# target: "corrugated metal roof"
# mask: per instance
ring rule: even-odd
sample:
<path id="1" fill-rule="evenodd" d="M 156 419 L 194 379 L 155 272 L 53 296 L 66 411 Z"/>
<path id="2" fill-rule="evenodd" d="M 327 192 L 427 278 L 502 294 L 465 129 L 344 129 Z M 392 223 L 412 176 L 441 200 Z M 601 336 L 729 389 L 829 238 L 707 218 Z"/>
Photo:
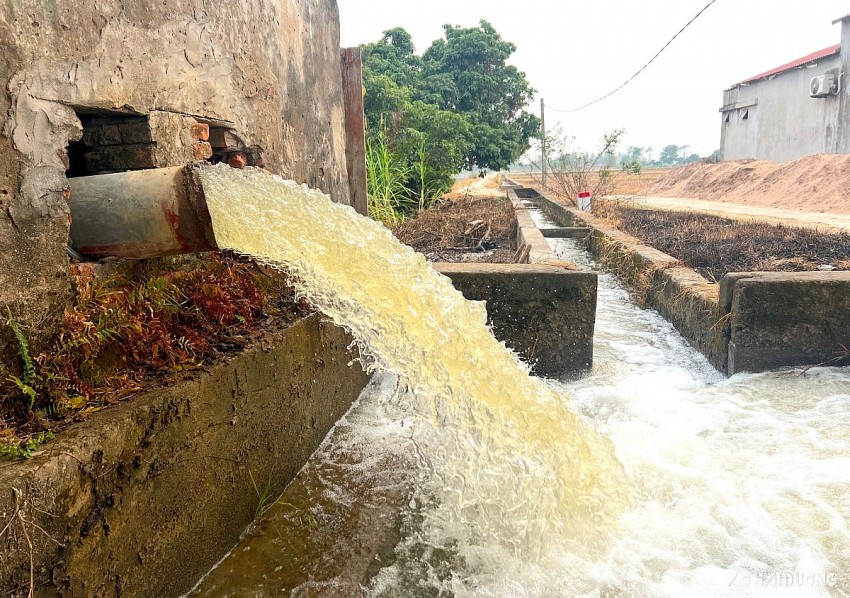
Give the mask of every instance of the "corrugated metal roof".
<path id="1" fill-rule="evenodd" d="M 740 84 L 749 83 L 775 75 L 834 55 L 839 53 L 841 48 L 841 44 L 837 44 L 829 47 L 796 60 L 766 72 L 742 81 Z"/>

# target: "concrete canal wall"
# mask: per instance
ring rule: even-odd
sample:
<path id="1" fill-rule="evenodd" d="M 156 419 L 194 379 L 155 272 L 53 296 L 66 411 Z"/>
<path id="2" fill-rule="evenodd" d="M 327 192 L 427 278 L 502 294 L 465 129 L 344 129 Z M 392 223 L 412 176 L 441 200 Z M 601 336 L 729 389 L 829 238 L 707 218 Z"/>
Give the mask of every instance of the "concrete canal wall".
<path id="1" fill-rule="evenodd" d="M 603 266 L 617 274 L 632 290 L 638 299 L 667 318 L 692 345 L 702 352 L 717 369 L 729 375 L 744 372 L 760 372 L 784 367 L 850 363 L 847 349 L 850 344 L 850 275 L 844 272 L 766 273 L 737 273 L 728 275 L 719 285 L 713 284 L 677 260 L 602 222 L 591 214 L 563 204 L 535 189 L 520 189 L 518 195 L 533 201 L 561 227 L 588 227 L 589 233 L 579 238 Z"/>
<path id="2" fill-rule="evenodd" d="M 0 462 L 0 529 L 10 524 L 0 541 L 0 596 L 27 596 L 32 556 L 36 596 L 141 597 L 181 595 L 227 553 L 253 519 L 263 500 L 275 500 L 367 384 L 367 377 L 349 348 L 352 338 L 316 315 L 287 328 L 265 334 L 243 353 L 195 374 L 165 382 L 166 386 L 110 410 L 97 413 L 46 445 L 43 453 L 26 462 Z"/>

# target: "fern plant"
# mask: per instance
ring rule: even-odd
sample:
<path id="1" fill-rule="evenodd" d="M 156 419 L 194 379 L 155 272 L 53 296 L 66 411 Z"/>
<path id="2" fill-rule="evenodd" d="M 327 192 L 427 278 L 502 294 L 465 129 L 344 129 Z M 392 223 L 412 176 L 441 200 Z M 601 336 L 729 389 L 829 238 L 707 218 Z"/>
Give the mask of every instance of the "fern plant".
<path id="1" fill-rule="evenodd" d="M 28 341 L 19 324 L 14 318 L 9 308 L 7 306 L 7 324 L 12 330 L 18 344 L 18 356 L 20 357 L 22 365 L 22 375 L 20 378 L 15 376 L 9 376 L 8 380 L 15 384 L 29 402 L 29 411 L 33 410 L 37 397 L 37 393 L 35 389 L 36 377 L 36 372 L 34 363 L 30 354 Z"/>

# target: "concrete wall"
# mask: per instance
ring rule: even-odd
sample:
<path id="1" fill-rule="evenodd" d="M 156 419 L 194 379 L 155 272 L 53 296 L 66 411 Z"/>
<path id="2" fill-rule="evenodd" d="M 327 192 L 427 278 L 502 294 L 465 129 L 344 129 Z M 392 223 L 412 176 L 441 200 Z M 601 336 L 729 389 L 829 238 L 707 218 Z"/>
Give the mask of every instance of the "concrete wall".
<path id="1" fill-rule="evenodd" d="M 728 373 L 759 372 L 790 365 L 847 365 L 850 361 L 850 272 L 801 272 L 797 273 L 764 272 L 760 273 L 738 273 L 727 276 L 721 282 L 721 304 L 729 319 Z"/>
<path id="2" fill-rule="evenodd" d="M 721 371 L 726 371 L 727 345 L 725 329 L 721 324 L 723 315 L 718 306 L 718 288 L 671 256 L 644 244 L 638 239 L 620 231 L 595 218 L 592 214 L 558 202 L 545 194 L 540 194 L 535 201 L 550 219 L 563 226 L 578 226 L 589 228 L 591 233 L 580 238 L 599 263 L 616 274 L 630 290 L 638 303 L 655 309 L 673 324 L 687 340 L 707 357 L 714 367 Z"/>
<path id="3" fill-rule="evenodd" d="M 825 365 L 850 365 L 850 272 L 769 272 L 728 274 L 717 286 L 672 257 L 644 244 L 638 239 L 611 227 L 591 215 L 538 193 L 534 200 L 551 219 L 563 226 L 585 225 L 593 232 L 580 238 L 602 265 L 617 274 L 639 302 L 655 309 L 676 327 L 685 339 L 706 356 L 718 370 L 729 375 L 745 372 L 762 372 L 780 368 Z"/>
<path id="4" fill-rule="evenodd" d="M 205 0 L 102 0 L 86 3 L 73 0 L 11 0 L 0 4 L 0 205 L 0 307 L 9 306 L 23 326 L 37 352 L 52 332 L 71 293 L 66 252 L 69 226 L 65 172 L 69 165 L 65 147 L 83 134 L 79 116 L 96 110 L 150 116 L 158 166 L 171 166 L 206 157 L 208 148 L 187 134 L 187 127 L 198 120 L 230 130 L 241 146 L 261 148 L 266 169 L 330 192 L 337 201 L 348 202 L 338 14 L 335 0 L 249 0 L 234 2 L 209 2 Z M 0 327 L 0 375 L 12 352 L 8 327 Z"/>
<path id="5" fill-rule="evenodd" d="M 782 162 L 820 153 L 844 153 L 850 150 L 843 142 L 842 129 L 850 127 L 850 120 L 839 118 L 840 104 L 846 96 L 848 77 L 844 77 L 844 86 L 841 97 L 810 98 L 810 79 L 833 69 L 841 69 L 842 64 L 840 56 L 836 55 L 812 64 L 779 74 L 774 77 L 736 86 L 724 93 L 724 106 L 721 110 L 721 159 L 726 160 L 753 158 Z"/>
<path id="6" fill-rule="evenodd" d="M 556 378 L 589 369 L 593 362 L 593 340 L 596 316 L 598 278 L 596 273 L 571 271 L 556 266 L 527 264 L 442 264 L 434 264 L 437 270 L 451 279 L 453 284 L 469 300 L 486 301 L 489 322 L 496 337 L 518 353 L 532 366 L 532 371 L 537 375 Z"/>
<path id="7" fill-rule="evenodd" d="M 177 596 L 183 594 L 230 550 L 253 519 L 265 490 L 269 501 L 275 500 L 363 389 L 368 379 L 358 364 L 352 366 L 351 337 L 314 315 L 287 329 L 269 333 L 240 355 L 99 414 L 61 434 L 58 439 L 46 445 L 44 453 L 26 462 L 4 463 L 0 469 L 0 529 L 10 525 L 0 539 L 0 596 L 18 598 L 28 594 L 30 566 L 27 533 L 32 538 L 36 596 L 74 596 L 92 598 Z"/>

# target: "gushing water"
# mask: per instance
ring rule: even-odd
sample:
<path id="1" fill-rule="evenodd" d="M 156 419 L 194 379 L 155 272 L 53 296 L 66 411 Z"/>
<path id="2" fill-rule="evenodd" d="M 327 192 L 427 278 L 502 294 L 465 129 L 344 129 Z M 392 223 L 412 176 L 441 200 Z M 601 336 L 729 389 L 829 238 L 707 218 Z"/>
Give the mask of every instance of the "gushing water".
<path id="1" fill-rule="evenodd" d="M 214 169 L 204 174 L 220 243 L 283 266 L 298 278 L 303 292 L 356 335 L 377 367 L 403 375 L 409 388 L 394 388 L 394 377 L 378 373 L 376 383 L 314 457 L 284 500 L 294 500 L 318 477 L 327 487 L 299 505 L 310 513 L 283 511 L 297 545 L 318 534 L 299 520 L 365 504 L 375 508 L 392 493 L 405 497 L 394 562 L 383 566 L 364 593 L 376 597 L 460 596 L 489 597 L 813 597 L 850 595 L 850 373 L 840 369 L 797 370 L 724 379 L 657 314 L 637 308 L 611 275 L 601 274 L 594 371 L 579 380 L 550 385 L 528 377 L 525 368 L 487 333 L 481 306 L 466 303 L 417 256 L 398 246 L 387 232 L 314 193 L 274 178 Z M 206 596 L 278 595 L 286 587 L 296 596 L 355 595 L 336 562 L 309 567 L 309 580 L 295 587 L 285 580 L 287 560 L 271 549 L 279 540 L 262 536 L 234 553 L 197 593 Z M 334 527 L 335 558 L 373 529 Z M 594 265 L 571 241 L 551 242 L 563 260 Z M 592 427 L 613 440 L 616 458 Z"/>
<path id="2" fill-rule="evenodd" d="M 464 545 L 499 543 L 509 552 L 531 555 L 544 551 L 547 534 L 553 532 L 591 544 L 603 522 L 617 516 L 626 501 L 623 471 L 608 440 L 593 431 L 566 403 L 563 396 L 538 379 L 530 376 L 525 365 L 493 337 L 487 325 L 484 304 L 469 302 L 420 255 L 398 242 L 386 228 L 336 203 L 322 193 L 267 174 L 219 167 L 200 171 L 218 245 L 254 257 L 287 271 L 293 278 L 299 291 L 337 324 L 351 331 L 371 367 L 398 374 L 434 431 L 417 446 L 417 455 L 428 474 L 427 483 L 438 506 L 431 514 L 429 525 L 447 538 L 463 535 Z M 476 521 L 473 529 L 463 522 Z"/>

